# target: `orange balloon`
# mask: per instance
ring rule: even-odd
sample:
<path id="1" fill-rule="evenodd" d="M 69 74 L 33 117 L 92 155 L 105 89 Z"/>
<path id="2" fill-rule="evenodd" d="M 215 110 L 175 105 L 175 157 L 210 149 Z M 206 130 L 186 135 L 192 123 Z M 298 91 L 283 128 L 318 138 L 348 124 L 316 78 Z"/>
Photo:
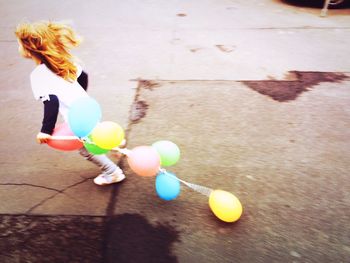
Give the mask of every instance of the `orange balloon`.
<path id="1" fill-rule="evenodd" d="M 132 149 L 132 150 L 130 154 L 128 154 L 128 158 L 127 160 L 130 167 L 135 173 L 141 176 L 154 176 L 159 172 L 160 164 L 160 159 L 159 155 L 155 149 L 153 147 L 149 146 L 139 146 Z"/>

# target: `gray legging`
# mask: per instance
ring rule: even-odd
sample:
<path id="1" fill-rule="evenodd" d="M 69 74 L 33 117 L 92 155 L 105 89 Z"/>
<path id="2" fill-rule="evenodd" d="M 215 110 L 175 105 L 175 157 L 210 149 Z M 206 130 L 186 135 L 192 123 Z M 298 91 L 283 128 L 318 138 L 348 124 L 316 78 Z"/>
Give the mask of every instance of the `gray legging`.
<path id="1" fill-rule="evenodd" d="M 85 147 L 84 147 L 79 150 L 79 154 L 85 158 L 86 160 L 90 161 L 98 166 L 104 174 L 109 175 L 110 175 L 116 171 L 119 167 L 113 162 L 105 155 L 94 155 L 87 151 Z"/>

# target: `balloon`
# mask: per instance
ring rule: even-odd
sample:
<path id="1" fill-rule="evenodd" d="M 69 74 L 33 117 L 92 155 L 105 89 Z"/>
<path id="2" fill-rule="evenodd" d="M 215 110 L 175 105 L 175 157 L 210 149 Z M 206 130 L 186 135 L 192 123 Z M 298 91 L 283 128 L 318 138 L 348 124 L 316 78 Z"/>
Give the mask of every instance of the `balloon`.
<path id="1" fill-rule="evenodd" d="M 155 183 L 156 191 L 159 197 L 167 201 L 175 199 L 179 194 L 180 192 L 180 183 L 175 174 L 167 172 L 163 173 L 160 173 L 157 175 Z"/>
<path id="2" fill-rule="evenodd" d="M 55 149 L 65 151 L 71 151 L 79 149 L 83 147 L 83 143 L 78 139 L 74 140 L 57 140 L 49 139 L 47 143 L 49 146 Z M 73 132 L 70 129 L 68 123 L 64 123 L 57 125 L 54 130 L 52 136 L 74 136 Z"/>
<path id="3" fill-rule="evenodd" d="M 161 165 L 164 166 L 171 166 L 177 163 L 180 157 L 180 150 L 176 144 L 170 141 L 164 141 L 166 140 L 162 141 L 158 141 L 151 146 L 154 147 L 157 151 L 160 156 L 161 160 Z"/>
<path id="4" fill-rule="evenodd" d="M 94 128 L 100 120 L 102 115 L 100 107 L 96 100 L 89 97 L 85 97 L 77 100 L 72 104 L 68 113 L 68 121 L 71 129 L 76 136 L 80 137 L 84 137 L 88 135 Z"/>
<path id="5" fill-rule="evenodd" d="M 116 123 L 110 121 L 106 121 L 98 124 L 97 125 L 93 130 L 91 134 L 92 141 L 99 147 L 103 149 L 107 149 L 109 150 L 116 147 L 120 145 L 124 138 L 124 132 L 122 128 Z"/>
<path id="6" fill-rule="evenodd" d="M 149 146 L 138 146 L 131 150 L 132 151 L 128 154 L 128 158 L 127 160 L 130 167 L 135 173 L 141 176 L 153 176 L 157 174 L 159 170 L 160 166 L 160 158 L 157 152 L 153 147 Z"/>
<path id="7" fill-rule="evenodd" d="M 90 134 L 88 137 L 90 141 L 91 142 L 84 142 L 84 146 L 87 150 L 89 152 L 95 155 L 105 154 L 106 153 L 110 151 L 106 149 L 103 149 L 99 147 L 92 141 L 91 136 Z"/>
<path id="8" fill-rule="evenodd" d="M 209 197 L 209 205 L 212 211 L 217 217 L 223 221 L 228 222 L 232 222 L 237 221 L 240 217 L 242 213 L 242 206 L 238 198 L 232 194 L 228 192 L 221 190 L 215 190 L 213 191 L 212 191 Z"/>

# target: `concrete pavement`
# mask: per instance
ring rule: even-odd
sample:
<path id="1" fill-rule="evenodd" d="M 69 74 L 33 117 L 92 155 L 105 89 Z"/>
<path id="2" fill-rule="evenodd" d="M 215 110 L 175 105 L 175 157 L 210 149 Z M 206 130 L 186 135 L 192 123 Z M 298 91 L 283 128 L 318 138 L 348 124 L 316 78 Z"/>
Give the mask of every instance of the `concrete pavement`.
<path id="1" fill-rule="evenodd" d="M 50 244 L 66 249 L 77 244 L 85 232 L 97 225 L 92 237 L 78 246 L 93 248 L 88 257 L 73 248 L 68 256 L 60 251 L 51 252 L 49 262 L 191 262 L 272 262 L 327 262 L 331 261 L 346 262 L 350 252 L 346 223 L 349 218 L 348 174 L 349 100 L 347 89 L 350 66 L 349 56 L 350 24 L 349 10 L 330 10 L 328 18 L 320 18 L 318 9 L 294 7 L 279 1 L 174 1 L 80 2 L 0 1 L 0 22 L 1 68 L 2 110 L 0 116 L 2 124 L 0 187 L 2 226 L 5 230 L 0 243 L 3 262 L 41 262 L 51 249 Z M 99 101 L 103 110 L 103 119 L 117 122 L 127 129 L 129 148 L 167 138 L 178 143 L 183 153 L 181 162 L 172 169 L 181 179 L 215 188 L 223 188 L 236 194 L 242 201 L 245 211 L 241 221 L 232 225 L 223 224 L 211 215 L 205 197 L 185 189 L 177 200 L 165 204 L 156 197 L 152 180 L 138 177 L 129 171 L 126 162 L 121 163 L 128 172 L 128 180 L 120 185 L 102 188 L 94 185 L 91 179 L 99 172 L 74 153 L 62 153 L 37 145 L 33 139 L 40 125 L 42 110 L 40 105 L 32 100 L 28 77 L 33 65 L 18 56 L 13 31 L 15 25 L 24 19 L 32 21 L 41 19 L 70 20 L 86 41 L 76 52 L 91 75 L 89 93 Z M 145 117 L 137 122 L 129 121 L 130 109 L 141 100 L 148 107 Z M 298 96 L 283 102 L 274 99 L 293 86 Z M 42 218 L 51 223 L 42 232 L 36 227 Z M 38 230 L 40 239 L 26 238 L 26 243 L 17 243 L 23 234 L 32 238 Z M 151 80 L 154 82 L 137 82 L 138 78 Z M 85 222 L 79 229 L 79 219 Z M 54 243 L 44 243 L 49 238 Z"/>
<path id="2" fill-rule="evenodd" d="M 176 200 L 169 202 L 161 201 L 155 193 L 153 180 L 130 176 L 127 182 L 118 191 L 115 213 L 119 215 L 140 213 L 153 224 L 171 222 L 171 226 L 180 231 L 180 242 L 173 244 L 179 262 L 260 262 L 345 262 L 349 256 L 348 245 L 349 237 L 346 225 L 350 216 L 348 190 L 350 186 L 347 176 L 350 163 L 347 157 L 349 153 L 349 111 L 348 76 L 344 76 L 344 80 L 337 82 L 326 81 L 310 87 L 294 99 L 285 102 L 252 90 L 245 82 L 231 81 L 187 81 L 157 82 L 158 86 L 139 88 L 138 100 L 148 105 L 146 117 L 139 122 L 132 125 L 129 134 L 130 147 L 152 144 L 156 139 L 168 139 L 177 143 L 182 150 L 182 158 L 178 165 L 168 168 L 183 180 L 216 189 L 222 189 L 233 193 L 239 197 L 244 207 L 244 214 L 237 224 L 223 224 L 213 217 L 207 205 L 207 198 L 183 186 L 181 194 Z M 283 87 L 283 81 L 275 81 L 277 87 Z M 303 80 L 296 80 L 299 86 L 303 85 Z"/>

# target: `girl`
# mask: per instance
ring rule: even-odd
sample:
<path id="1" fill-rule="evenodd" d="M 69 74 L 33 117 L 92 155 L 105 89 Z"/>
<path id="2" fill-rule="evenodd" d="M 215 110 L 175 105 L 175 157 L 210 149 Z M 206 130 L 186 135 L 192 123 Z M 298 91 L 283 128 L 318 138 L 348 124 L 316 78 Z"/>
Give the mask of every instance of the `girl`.
<path id="1" fill-rule="evenodd" d="M 45 22 L 31 23 L 26 23 L 18 25 L 15 32 L 19 46 L 19 53 L 25 58 L 32 59 L 36 65 L 30 76 L 32 90 L 35 99 L 43 101 L 44 114 L 41 131 L 36 136 L 37 142 L 41 144 L 47 142 L 50 138 L 57 120 L 58 113 L 60 113 L 66 122 L 69 109 L 73 102 L 79 98 L 88 96 L 86 92 L 88 81 L 88 77 L 78 64 L 74 63 L 74 59 L 70 51 L 70 49 L 79 45 L 80 41 L 70 26 L 58 23 Z M 101 168 L 102 173 L 93 180 L 97 185 L 103 185 L 120 182 L 125 179 L 124 172 L 105 155 L 94 155 L 90 153 L 84 147 L 78 151 L 86 159 L 92 162 Z"/>

